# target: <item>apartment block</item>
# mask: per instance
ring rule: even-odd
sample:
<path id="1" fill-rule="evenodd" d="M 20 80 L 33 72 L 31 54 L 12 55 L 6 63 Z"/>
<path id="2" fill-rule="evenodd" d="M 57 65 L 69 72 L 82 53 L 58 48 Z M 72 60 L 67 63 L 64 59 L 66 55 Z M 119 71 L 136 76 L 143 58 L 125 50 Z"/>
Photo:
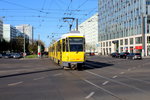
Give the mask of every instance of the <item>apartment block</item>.
<path id="1" fill-rule="evenodd" d="M 96 13 L 96 14 L 86 20 L 82 23 L 80 24 L 78 29 L 80 32 L 80 33 L 84 34 L 85 38 L 86 46 L 86 52 L 97 52 L 98 51 L 97 47 L 98 49 L 98 13 Z"/>
<path id="2" fill-rule="evenodd" d="M 12 41 L 11 40 L 16 38 L 16 28 L 9 24 L 3 24 L 3 38 L 8 42 Z"/>
<path id="3" fill-rule="evenodd" d="M 99 5 L 98 12 L 99 16 L 98 27 L 98 40 L 100 45 L 99 49 L 101 54 L 106 55 L 107 55 L 113 52 L 137 52 L 141 53 L 146 56 L 149 55 L 150 55 L 150 0 L 99 0 Z"/>
<path id="4" fill-rule="evenodd" d="M 21 25 L 15 26 L 17 30 L 18 30 L 23 33 L 24 33 L 29 36 L 29 42 L 32 43 L 33 39 L 33 27 L 31 25 L 27 24 L 25 24 Z"/>

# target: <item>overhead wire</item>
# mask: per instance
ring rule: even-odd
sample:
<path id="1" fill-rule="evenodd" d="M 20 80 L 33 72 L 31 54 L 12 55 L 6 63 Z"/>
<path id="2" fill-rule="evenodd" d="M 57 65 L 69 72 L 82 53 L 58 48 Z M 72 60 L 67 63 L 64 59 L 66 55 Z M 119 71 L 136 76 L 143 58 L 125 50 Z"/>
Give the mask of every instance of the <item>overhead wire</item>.
<path id="1" fill-rule="evenodd" d="M 77 10 L 83 6 L 88 0 L 85 0 L 82 4 L 78 6 Z"/>
<path id="2" fill-rule="evenodd" d="M 64 11 L 62 17 L 61 15 L 57 25 L 58 29 L 58 31 L 63 27 L 64 27 L 63 23 L 64 25 L 62 18 L 64 14 L 65 16 L 65 12 Z M 67 11 L 69 8 L 72 2 L 72 0 L 70 0 L 70 2 L 65 11 Z M 58 2 L 63 2 L 61 0 Z"/>
<path id="3" fill-rule="evenodd" d="M 42 23 L 45 21 L 42 17 L 38 17 L 40 18 L 39 23 L 40 21 L 39 26 L 40 27 L 42 27 Z M 44 0 L 42 5 L 41 10 L 42 12 L 44 9 L 46 0 Z M 41 13 L 39 13 L 39 16 L 41 16 Z"/>
<path id="4" fill-rule="evenodd" d="M 86 4 L 88 0 L 86 0 L 78 6 L 75 10 L 78 11 L 80 11 L 80 8 L 85 4 Z M 73 15 L 71 16 L 75 15 L 75 12 L 71 11 L 73 12 L 70 12 L 70 15 Z M 74 27 L 74 24 L 73 25 Z"/>
<path id="5" fill-rule="evenodd" d="M 5 0 L 0 0 L 0 2 L 4 2 L 9 4 L 17 6 L 28 9 L 42 13 L 50 14 L 48 13 L 50 12 L 44 12 L 44 11 L 32 8 L 19 4 Z"/>
<path id="6" fill-rule="evenodd" d="M 98 9 L 98 7 L 96 7 L 92 9 L 87 12 L 87 14 L 86 14 L 82 17 L 78 18 L 81 19 L 83 19 L 83 17 L 87 16 L 87 17 L 85 20 L 88 18 L 88 14 L 89 15 L 93 12 L 96 10 L 94 9 Z M 87 1 L 92 1 L 90 0 L 86 0 L 80 5 L 79 5 L 77 9 L 81 8 L 86 2 L 87 4 Z M 98 11 L 95 12 L 96 13 Z"/>
<path id="7" fill-rule="evenodd" d="M 66 10 L 66 11 L 69 10 L 72 3 L 72 0 L 70 0 L 70 2 Z"/>
<path id="8" fill-rule="evenodd" d="M 69 0 L 71 1 L 67 4 L 69 5 L 66 5 L 66 11 L 63 7 L 62 9 L 62 4 L 65 5 L 66 3 L 64 1 L 60 0 L 59 1 L 55 0 L 51 0 L 51 3 L 49 3 L 51 6 L 48 7 L 52 7 L 52 2 L 53 3 L 55 3 L 58 9 L 50 9 L 52 8 L 47 9 L 45 8 L 46 0 L 44 0 L 42 4 L 42 8 L 40 9 L 36 9 L 28 7 L 24 5 L 19 4 L 11 2 L 7 0 L 0 0 L 0 2 L 3 2 L 13 5 L 24 8 L 26 8 L 21 10 L 32 11 L 40 12 L 39 13 L 39 15 L 35 16 L 37 15 L 33 16 L 19 16 L 22 17 L 25 19 L 26 17 L 31 17 L 40 18 L 41 22 L 40 24 L 44 23 L 44 21 L 49 21 L 45 19 L 55 19 L 55 17 L 50 17 L 47 15 L 51 15 L 53 13 L 49 11 L 55 11 L 53 14 L 53 15 L 55 14 L 59 15 L 58 14 L 60 15 L 56 17 L 56 19 L 59 18 L 58 23 L 56 26 L 58 27 L 58 30 L 55 31 L 61 31 L 59 30 L 66 29 L 61 27 L 66 27 L 67 25 L 67 24 L 65 25 L 62 20 L 62 18 L 64 15 L 65 12 L 66 14 L 66 16 L 72 16 L 75 17 L 78 15 L 81 15 L 77 17 L 83 20 L 86 15 L 86 18 L 88 14 L 92 14 L 94 12 L 92 8 L 92 10 L 87 9 L 89 10 L 83 8 L 83 7 L 88 1 L 92 1 L 91 0 L 87 0 L 83 1 L 79 6 L 78 5 L 76 9 L 71 8 L 71 6 L 73 2 L 73 0 Z M 0 9 L 1 10 L 10 10 L 14 12 L 15 10 L 15 9 Z M 16 9 L 16 12 L 17 11 L 22 9 Z M 58 11 L 60 12 L 56 13 L 56 11 Z M 67 15 L 67 13 L 70 13 L 70 15 L 69 14 Z M 24 13 L 29 13 L 27 12 L 26 12 Z M 85 14 L 82 13 L 85 12 Z M 16 17 L 14 16 L 13 16 L 11 17 Z M 28 18 L 26 19 L 27 21 L 28 19 Z M 68 30 L 67 28 L 66 30 Z M 84 9 L 81 9 L 82 8 Z M 9 15 L 8 16 L 9 18 Z"/>
<path id="9" fill-rule="evenodd" d="M 79 5 L 75 10 L 73 10 L 70 8 L 71 4 L 73 1 L 74 0 L 71 0 L 67 7 L 66 12 L 65 11 L 64 15 L 75 17 L 74 15 L 80 15 L 80 20 L 81 18 L 83 21 L 83 17 L 88 16 L 86 15 L 93 13 L 91 12 L 95 12 L 92 10 L 95 10 L 95 8 L 91 10 L 87 10 L 89 11 L 85 14 L 81 14 L 82 13 L 77 14 L 77 12 L 80 12 L 84 10 L 80 9 L 90 0 L 86 0 Z M 76 13 L 75 14 L 75 12 L 76 12 Z M 82 15 L 82 18 L 81 16 Z M 78 17 L 79 19 L 79 16 Z M 85 19 L 85 18 L 84 17 L 84 19 Z"/>

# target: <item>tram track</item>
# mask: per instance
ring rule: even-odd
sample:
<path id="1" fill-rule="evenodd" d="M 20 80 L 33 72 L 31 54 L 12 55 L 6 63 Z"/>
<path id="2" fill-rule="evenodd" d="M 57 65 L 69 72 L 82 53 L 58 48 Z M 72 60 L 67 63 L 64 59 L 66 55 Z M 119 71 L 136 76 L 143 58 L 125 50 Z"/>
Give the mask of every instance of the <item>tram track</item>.
<path id="1" fill-rule="evenodd" d="M 88 73 L 93 75 L 107 80 L 108 81 L 113 82 L 117 84 L 125 86 L 129 88 L 135 89 L 135 90 L 143 93 L 147 93 L 145 91 L 141 89 L 134 86 L 129 85 L 125 83 L 118 81 L 117 81 L 114 79 L 109 78 L 95 73 L 90 71 L 85 71 Z"/>
<path id="2" fill-rule="evenodd" d="M 112 72 L 117 70 L 111 67 L 106 68 L 111 70 L 112 71 L 100 70 L 101 71 L 105 73 L 114 74 L 112 75 L 113 77 L 112 78 L 116 77 L 115 78 L 117 77 L 115 76 L 119 77 L 117 76 L 121 77 L 126 78 L 128 79 L 137 81 L 142 82 L 148 84 L 150 84 L 150 82 L 148 81 L 143 80 L 130 77 L 125 76 L 124 74 L 128 74 L 133 72 L 134 69 L 134 71 L 139 69 L 139 70 L 145 65 L 146 65 L 150 64 L 150 63 L 144 63 L 135 67 L 134 66 L 130 68 L 124 69 L 120 69 L 120 73 L 118 70 L 118 73 L 115 74 Z M 86 63 L 86 67 L 93 69 L 94 69 L 96 68 L 91 66 L 100 66 L 98 64 Z M 97 70 L 99 70 L 98 68 Z"/>
<path id="3" fill-rule="evenodd" d="M 141 97 L 142 99 L 142 96 L 145 98 L 148 98 L 149 96 L 150 95 L 146 93 L 148 92 L 146 91 L 142 88 L 137 87 L 133 85 L 125 83 L 117 79 L 119 78 L 122 77 L 120 78 L 125 78 L 130 81 L 131 80 L 137 82 L 135 83 L 140 82 L 142 82 L 148 84 L 150 83 L 147 81 L 143 81 L 141 80 L 128 77 L 126 77 L 123 75 L 130 73 L 131 73 L 132 70 L 137 70 L 137 69 L 142 67 L 146 64 L 144 63 L 141 65 L 136 64 L 139 65 L 135 67 L 133 66 L 129 69 L 131 70 L 127 70 L 130 68 L 123 69 L 125 68 L 121 68 L 119 73 L 112 75 L 112 77 L 101 75 L 100 75 L 95 72 L 94 73 L 94 69 L 99 70 L 98 68 L 90 66 L 93 64 L 88 64 L 91 62 L 86 62 L 85 65 L 87 67 L 91 69 L 92 69 L 92 71 L 87 69 L 86 69 L 82 72 L 86 73 L 84 72 L 88 73 L 88 74 L 96 77 L 96 80 L 100 80 L 102 79 L 107 81 L 104 81 L 101 85 L 96 82 L 96 83 L 91 80 L 86 78 L 80 74 L 78 74 L 78 71 L 71 71 L 69 72 L 83 81 L 95 87 L 100 90 L 101 90 L 110 95 L 114 97 L 118 100 L 131 100 L 127 98 L 129 97 L 125 97 L 121 95 L 119 95 L 115 92 L 113 92 L 118 90 L 114 88 L 113 90 L 109 89 L 109 87 L 107 87 L 107 84 L 111 85 L 110 84 L 112 83 L 120 86 L 121 87 L 125 87 L 129 89 L 130 90 L 131 90 L 135 91 L 135 95 L 140 94 L 142 95 Z M 106 73 L 107 73 L 114 74 L 111 72 L 106 71 Z M 113 69 L 114 71 L 114 69 L 110 67 L 106 67 L 109 69 Z M 94 64 L 94 66 L 97 66 L 97 64 Z M 127 64 L 131 63 L 131 61 L 127 61 L 130 62 Z M 105 72 L 105 70 L 100 70 L 103 71 Z M 137 98 L 140 96 L 135 97 Z M 141 64 L 140 61 L 139 63 Z M 142 66 L 140 67 L 138 66 Z"/>
<path id="4" fill-rule="evenodd" d="M 150 83 L 149 81 L 145 81 L 138 79 L 131 78 L 126 76 L 126 77 L 123 75 L 125 74 L 127 75 L 129 73 L 129 69 L 128 71 L 129 68 L 125 69 L 121 69 L 120 72 L 121 73 L 115 74 L 112 72 L 114 71 L 110 72 L 108 72 L 108 70 L 106 71 L 101 69 L 103 68 L 100 68 L 100 70 L 98 68 L 92 67 L 92 65 L 95 66 L 97 66 L 97 64 L 90 64 L 88 61 L 85 66 L 91 69 L 93 69 L 92 71 L 86 70 L 85 71 L 85 72 L 100 78 L 106 79 L 106 80 L 103 84 L 110 82 L 113 82 L 117 84 L 122 86 L 126 86 L 126 87 L 134 90 L 141 94 L 142 93 L 146 98 L 149 97 L 149 89 L 147 92 L 145 89 L 137 87 L 136 85 L 135 87 L 133 82 L 133 85 L 129 84 L 129 85 L 126 83 L 119 81 L 116 80 L 117 77 L 117 79 L 121 77 L 122 78 L 124 78 L 130 81 L 131 80 L 137 84 L 137 82 L 139 82 L 143 84 L 147 84 L 147 87 Z M 141 63 L 143 64 L 139 63 L 142 65 L 137 64 L 137 66 L 132 68 L 130 68 L 130 72 L 132 70 L 137 70 L 139 68 L 145 67 L 143 66 L 148 64 L 150 63 Z M 94 71 L 98 71 L 96 70 L 102 71 L 103 71 L 109 74 L 110 73 L 110 74 L 114 74 L 115 75 L 111 75 L 111 77 L 107 76 L 109 77 L 102 75 L 98 74 Z M 111 67 L 107 67 L 107 69 L 112 69 L 115 70 Z"/>
<path id="5" fill-rule="evenodd" d="M 112 96 L 113 97 L 114 97 L 118 100 L 127 100 L 127 99 L 119 97 L 117 94 L 115 94 L 112 92 L 94 83 L 86 79 L 77 73 L 74 72 L 76 71 L 69 71 L 69 73 L 75 76 L 81 80 L 97 88 L 98 89 L 99 89 Z"/>

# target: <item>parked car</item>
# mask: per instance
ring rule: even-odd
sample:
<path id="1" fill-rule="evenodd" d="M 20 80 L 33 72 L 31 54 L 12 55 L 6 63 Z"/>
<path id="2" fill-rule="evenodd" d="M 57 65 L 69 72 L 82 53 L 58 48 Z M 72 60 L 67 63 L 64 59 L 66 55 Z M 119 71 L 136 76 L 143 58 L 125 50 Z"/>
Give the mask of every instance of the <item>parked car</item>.
<path id="1" fill-rule="evenodd" d="M 110 56 L 118 58 L 120 54 L 117 52 L 115 52 L 110 54 L 112 55 Z"/>
<path id="2" fill-rule="evenodd" d="M 91 51 L 90 56 L 94 56 L 96 54 L 92 52 Z"/>
<path id="3" fill-rule="evenodd" d="M 134 59 L 132 60 L 137 59 L 142 59 L 141 53 L 129 53 L 131 54 L 127 55 L 126 59 Z"/>
<path id="4" fill-rule="evenodd" d="M 122 52 L 121 54 L 120 52 L 119 58 L 126 58 L 126 56 L 130 53 L 128 52 Z"/>
<path id="5" fill-rule="evenodd" d="M 2 58 L 2 54 L 0 54 L 0 58 Z"/>
<path id="6" fill-rule="evenodd" d="M 2 57 L 5 58 L 12 58 L 11 54 L 2 54 Z"/>
<path id="7" fill-rule="evenodd" d="M 21 58 L 21 55 L 18 53 L 14 53 L 10 55 L 14 58 Z"/>

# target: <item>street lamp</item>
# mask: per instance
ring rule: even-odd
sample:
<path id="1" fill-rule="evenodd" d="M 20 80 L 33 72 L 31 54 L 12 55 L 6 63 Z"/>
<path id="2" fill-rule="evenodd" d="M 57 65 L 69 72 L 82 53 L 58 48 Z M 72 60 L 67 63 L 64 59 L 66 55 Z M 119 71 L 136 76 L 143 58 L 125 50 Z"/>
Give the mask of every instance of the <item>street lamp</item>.
<path id="1" fill-rule="evenodd" d="M 23 55 L 25 59 L 26 53 L 26 51 L 25 48 L 26 50 L 25 45 L 25 41 L 26 43 L 25 38 L 26 40 L 25 33 L 25 26 L 23 26 L 24 39 L 24 51 Z"/>

